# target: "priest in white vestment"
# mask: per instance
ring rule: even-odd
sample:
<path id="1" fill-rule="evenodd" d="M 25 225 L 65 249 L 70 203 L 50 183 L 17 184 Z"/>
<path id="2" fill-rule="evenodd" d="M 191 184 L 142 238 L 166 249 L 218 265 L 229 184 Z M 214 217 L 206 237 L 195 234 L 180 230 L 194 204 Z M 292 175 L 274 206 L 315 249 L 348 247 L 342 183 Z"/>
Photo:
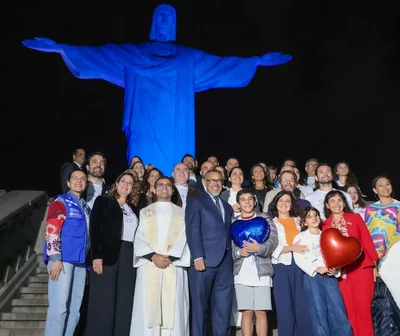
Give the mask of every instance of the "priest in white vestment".
<path id="1" fill-rule="evenodd" d="M 150 205 L 140 211 L 140 219 L 134 242 L 134 265 L 137 269 L 137 276 L 131 324 L 130 336 L 189 336 L 189 296 L 187 272 L 185 268 L 190 266 L 190 253 L 187 245 L 185 229 L 185 211 L 171 202 L 173 187 L 171 180 L 166 177 L 160 177 L 155 183 L 157 202 Z"/>

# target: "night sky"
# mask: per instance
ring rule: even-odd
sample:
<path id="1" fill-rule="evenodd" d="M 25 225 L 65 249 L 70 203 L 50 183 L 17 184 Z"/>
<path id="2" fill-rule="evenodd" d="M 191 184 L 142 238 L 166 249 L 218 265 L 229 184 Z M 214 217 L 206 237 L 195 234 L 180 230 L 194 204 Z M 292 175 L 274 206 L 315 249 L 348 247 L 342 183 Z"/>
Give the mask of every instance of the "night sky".
<path id="1" fill-rule="evenodd" d="M 332 165 L 341 159 L 348 162 L 358 178 L 364 193 L 371 195 L 371 179 L 378 174 L 385 173 L 393 178 L 395 187 L 398 173 L 397 155 L 399 127 L 396 121 L 399 108 L 399 15 L 394 1 L 368 5 L 350 1 L 342 4 L 335 2 L 281 0 L 277 1 L 242 1 L 240 6 L 232 6 L 233 1 L 169 1 L 177 10 L 177 43 L 220 55 L 252 56 L 277 51 L 293 55 L 292 63 L 275 67 L 259 68 L 252 82 L 244 89 L 217 89 L 196 94 L 196 156 L 202 161 L 213 153 L 224 163 L 229 156 L 237 156 L 246 172 L 256 162 L 261 161 L 280 167 L 283 158 L 293 157 L 301 170 L 308 158 L 315 157 Z M 148 39 L 153 11 L 160 1 L 125 2 L 79 2 L 80 8 L 65 2 L 42 5 L 29 1 L 11 2 L 3 6 L 1 67 L 3 90 L 0 102 L 1 114 L 2 173 L 0 179 L 0 189 L 30 189 L 45 190 L 52 196 L 60 191 L 59 171 L 62 164 L 71 160 L 72 149 L 83 147 L 88 153 L 99 150 L 105 153 L 108 163 L 106 178 L 109 183 L 128 166 L 125 160 L 126 140 L 121 128 L 123 109 L 123 89 L 100 80 L 82 80 L 74 78 L 58 54 L 44 53 L 23 47 L 21 40 L 37 37 L 48 37 L 60 43 L 83 45 L 100 45 L 112 42 L 142 42 Z"/>

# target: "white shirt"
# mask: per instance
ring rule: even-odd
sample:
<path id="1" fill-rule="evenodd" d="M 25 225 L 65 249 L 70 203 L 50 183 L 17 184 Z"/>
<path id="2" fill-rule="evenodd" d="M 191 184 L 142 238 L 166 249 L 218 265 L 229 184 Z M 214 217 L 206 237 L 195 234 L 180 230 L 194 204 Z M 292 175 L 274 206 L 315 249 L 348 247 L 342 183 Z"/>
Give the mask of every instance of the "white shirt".
<path id="1" fill-rule="evenodd" d="M 308 176 L 307 179 L 307 185 L 311 187 L 312 188 L 316 187 L 315 186 L 315 176 Z"/>
<path id="2" fill-rule="evenodd" d="M 310 233 L 310 247 L 309 245 L 310 251 L 317 259 L 316 264 L 317 262 L 317 267 L 325 267 L 325 264 L 322 255 L 320 247 L 320 234 L 314 234 Z"/>
<path id="3" fill-rule="evenodd" d="M 312 206 L 319 210 L 321 219 L 323 222 L 326 218 L 324 212 L 324 203 L 325 197 L 329 191 L 325 191 L 317 190 L 308 195 L 304 198 L 307 200 L 311 203 Z M 340 190 L 344 195 L 351 210 L 352 208 L 353 210 L 353 204 L 351 198 L 349 194 L 345 192 Z M 333 189 L 331 190 L 335 190 L 337 189 Z"/>
<path id="4" fill-rule="evenodd" d="M 87 202 L 87 205 L 91 208 L 89 209 L 93 209 L 93 206 L 95 201 L 97 197 L 101 195 L 103 186 L 103 183 L 98 184 L 92 183 L 92 184 L 94 188 L 94 194 L 91 200 Z"/>
<path id="5" fill-rule="evenodd" d="M 187 198 L 188 189 L 188 185 L 181 186 L 175 185 L 180 195 L 182 202 L 182 208 L 184 209 L 186 208 Z"/>
<path id="6" fill-rule="evenodd" d="M 232 207 L 235 204 L 237 204 L 236 198 L 238 191 L 233 191 L 235 190 L 230 189 L 230 195 L 228 201 L 228 202 Z M 241 212 L 234 212 L 234 216 L 235 218 L 239 216 L 240 216 Z"/>
<path id="7" fill-rule="evenodd" d="M 137 217 L 130 207 L 126 204 L 124 204 L 121 208 L 123 212 L 123 227 L 121 240 L 129 242 L 133 242 L 135 234 L 138 224 L 138 219 Z"/>
<path id="8" fill-rule="evenodd" d="M 365 217 L 366 207 L 364 208 L 358 207 L 360 206 L 355 205 L 353 210 L 354 212 L 359 214 L 362 218 L 364 221 Z"/>
<path id="9" fill-rule="evenodd" d="M 393 203 L 391 204 L 396 204 L 400 203 L 398 200 L 394 199 L 393 198 Z M 381 204 L 381 201 L 380 200 L 374 203 L 375 204 Z"/>
<path id="10" fill-rule="evenodd" d="M 297 187 L 301 192 L 304 196 L 304 197 L 313 192 L 313 188 L 311 186 L 307 185 L 298 185 Z"/>

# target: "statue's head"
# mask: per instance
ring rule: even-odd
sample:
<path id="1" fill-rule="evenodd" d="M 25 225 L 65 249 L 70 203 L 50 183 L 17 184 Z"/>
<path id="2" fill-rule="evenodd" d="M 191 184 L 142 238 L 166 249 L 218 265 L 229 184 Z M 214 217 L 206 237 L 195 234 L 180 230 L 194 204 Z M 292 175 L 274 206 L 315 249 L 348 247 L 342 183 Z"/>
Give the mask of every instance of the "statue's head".
<path id="1" fill-rule="evenodd" d="M 157 6 L 154 12 L 153 16 L 151 29 L 150 36 L 150 40 L 155 41 L 160 41 L 165 42 L 176 41 L 176 12 L 174 8 L 170 5 L 164 4 Z"/>

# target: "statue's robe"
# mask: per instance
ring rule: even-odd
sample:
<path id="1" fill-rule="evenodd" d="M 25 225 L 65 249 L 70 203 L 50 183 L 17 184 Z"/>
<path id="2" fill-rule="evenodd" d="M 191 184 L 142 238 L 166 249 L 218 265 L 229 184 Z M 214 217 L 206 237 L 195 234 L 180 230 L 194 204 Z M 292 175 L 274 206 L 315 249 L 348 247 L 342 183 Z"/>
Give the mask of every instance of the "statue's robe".
<path id="1" fill-rule="evenodd" d="M 174 166 L 186 154 L 195 155 L 195 125 L 194 102 L 195 92 L 216 88 L 238 88 L 247 86 L 255 74 L 259 57 L 219 57 L 191 48 L 158 42 L 150 42 L 141 44 L 109 44 L 97 47 L 57 44 L 62 50 L 61 54 L 70 71 L 79 79 L 102 79 L 117 85 L 125 89 L 123 128 L 128 141 L 127 158 L 128 162 L 135 155 L 140 156 L 146 164 L 150 163 L 167 175 L 171 174 Z M 110 115 L 118 111 L 109 111 Z M 114 145 L 110 138 L 110 146 Z M 214 121 L 210 117 L 210 124 Z M 103 136 L 109 137 L 108 133 Z"/>

